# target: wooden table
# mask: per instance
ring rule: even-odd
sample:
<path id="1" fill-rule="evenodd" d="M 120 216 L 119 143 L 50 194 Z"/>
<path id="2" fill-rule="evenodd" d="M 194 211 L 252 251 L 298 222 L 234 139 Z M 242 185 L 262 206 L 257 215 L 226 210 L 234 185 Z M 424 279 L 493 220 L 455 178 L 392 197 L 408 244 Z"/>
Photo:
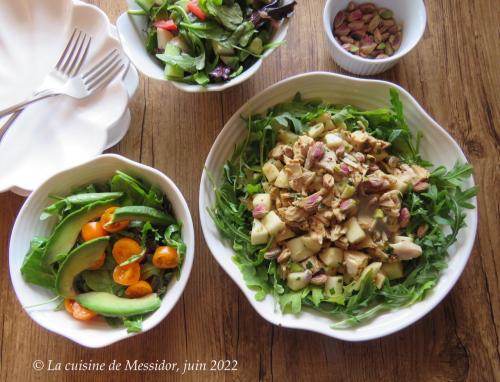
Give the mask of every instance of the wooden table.
<path id="1" fill-rule="evenodd" d="M 258 74 L 244 84 L 223 93 L 199 94 L 182 93 L 166 83 L 141 78 L 140 88 L 132 103 L 132 124 L 125 139 L 111 151 L 155 167 L 169 175 L 183 191 L 192 212 L 197 238 L 196 259 L 189 283 L 182 298 L 168 317 L 154 330 L 101 350 L 84 349 L 41 328 L 28 318 L 17 301 L 9 281 L 7 251 L 10 232 L 17 213 L 24 199 L 10 193 L 0 194 L 1 296 L 1 349 L 0 380 L 9 382 L 35 380 L 77 381 L 98 378 L 105 380 L 174 379 L 176 375 L 158 372 L 35 372 L 32 367 L 34 360 L 61 362 L 96 361 L 110 363 L 137 359 L 143 362 L 163 360 L 174 362 L 234 359 L 238 361 L 238 372 L 200 372 L 183 375 L 184 380 L 366 381 L 418 381 L 494 381 L 500 378 L 499 342 L 500 322 L 500 259 L 500 234 L 498 193 L 500 188 L 499 137 L 500 103 L 499 96 L 498 2 L 494 0 L 467 1 L 463 0 L 427 1 L 428 26 L 422 41 L 400 64 L 379 78 L 395 82 L 409 90 L 431 115 L 457 139 L 476 170 L 475 179 L 482 189 L 478 197 L 480 221 L 476 244 L 465 272 L 444 302 L 416 324 L 398 333 L 379 340 L 351 344 L 308 332 L 278 328 L 266 322 L 255 312 L 237 287 L 214 261 L 204 241 L 198 220 L 198 187 L 204 161 L 213 142 L 226 121 L 248 98 L 270 85 L 291 75 L 314 70 L 341 71 L 329 57 L 321 20 L 324 0 L 302 0 L 288 34 L 288 42 L 267 60 Z M 94 0 L 114 21 L 125 8 L 125 1 Z"/>

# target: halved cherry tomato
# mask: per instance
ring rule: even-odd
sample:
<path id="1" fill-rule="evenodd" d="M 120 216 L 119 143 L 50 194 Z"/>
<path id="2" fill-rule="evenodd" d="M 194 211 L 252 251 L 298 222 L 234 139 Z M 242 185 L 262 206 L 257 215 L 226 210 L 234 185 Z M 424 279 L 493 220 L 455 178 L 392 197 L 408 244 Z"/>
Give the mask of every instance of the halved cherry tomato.
<path id="1" fill-rule="evenodd" d="M 105 263 L 106 255 L 104 252 L 99 259 L 90 267 L 87 269 L 92 270 L 97 270 L 101 268 L 104 264 Z"/>
<path id="2" fill-rule="evenodd" d="M 122 266 L 116 266 L 113 272 L 113 280 L 117 283 L 121 285 L 129 286 L 135 284 L 140 280 L 141 270 L 140 265 L 136 262 L 128 265 Z"/>
<path id="3" fill-rule="evenodd" d="M 202 21 L 203 21 L 206 19 L 206 15 L 205 14 L 198 5 L 196 1 L 192 1 L 187 4 L 187 10 L 197 17 L 199 19 Z"/>
<path id="4" fill-rule="evenodd" d="M 98 222 L 89 222 L 87 223 L 82 227 L 81 234 L 85 242 L 86 241 L 92 240 L 94 239 L 105 236 L 108 234 L 106 230 L 104 230 L 100 222 L 96 221 Z"/>
<path id="5" fill-rule="evenodd" d="M 125 295 L 130 298 L 137 298 L 142 297 L 148 295 L 152 293 L 152 288 L 150 284 L 146 281 L 138 281 L 138 282 L 134 284 L 129 286 L 125 291 Z"/>
<path id="6" fill-rule="evenodd" d="M 74 301 L 72 305 L 73 312 L 72 314 L 74 318 L 79 320 L 86 321 L 91 319 L 98 315 L 97 314 L 97 313 L 85 308 L 79 304 L 75 301 Z"/>
<path id="7" fill-rule="evenodd" d="M 129 221 L 127 220 L 121 221 L 111 224 L 107 225 L 112 219 L 114 211 L 119 207 L 111 207 L 107 209 L 106 209 L 102 215 L 100 219 L 100 224 L 102 225 L 103 229 L 107 231 L 108 232 L 115 233 L 120 231 L 128 227 Z"/>
<path id="8" fill-rule="evenodd" d="M 169 31 L 177 31 L 177 26 L 173 20 L 158 20 L 153 23 L 153 24 L 155 27 Z"/>
<path id="9" fill-rule="evenodd" d="M 161 246 L 156 248 L 152 261 L 154 266 L 158 268 L 165 269 L 169 269 L 176 268 L 178 264 L 178 257 L 177 252 L 175 248 L 170 246 Z"/>
<path id="10" fill-rule="evenodd" d="M 127 260 L 132 256 L 140 254 L 143 250 L 140 244 L 136 241 L 128 237 L 124 237 L 116 241 L 113 246 L 112 254 L 117 263 L 120 264 Z M 144 256 L 137 260 L 140 261 L 144 259 Z"/>
<path id="11" fill-rule="evenodd" d="M 71 315 L 73 315 L 73 308 L 74 300 L 70 299 L 64 299 L 64 306 L 66 311 Z"/>

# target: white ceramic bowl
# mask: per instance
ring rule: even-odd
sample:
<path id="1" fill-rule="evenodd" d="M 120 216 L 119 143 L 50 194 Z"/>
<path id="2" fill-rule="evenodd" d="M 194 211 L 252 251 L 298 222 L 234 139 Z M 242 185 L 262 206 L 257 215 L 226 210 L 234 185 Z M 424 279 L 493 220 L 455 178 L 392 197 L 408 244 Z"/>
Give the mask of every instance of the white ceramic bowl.
<path id="1" fill-rule="evenodd" d="M 146 17 L 138 16 L 133 16 L 125 12 L 118 19 L 116 24 L 124 51 L 140 72 L 151 78 L 162 81 L 166 81 L 164 74 L 164 65 L 153 56 L 146 51 L 145 44 L 145 34 L 144 32 L 147 28 L 147 21 Z M 210 84 L 206 87 L 174 81 L 168 81 L 177 88 L 183 91 L 190 92 L 222 91 L 242 83 L 254 75 L 260 68 L 263 62 L 276 48 L 266 50 L 262 57 L 240 75 L 235 78 L 223 83 L 217 84 Z M 289 18 L 283 22 L 281 27 L 274 37 L 272 41 L 274 43 L 285 40 L 288 29 Z M 137 6 L 134 0 L 127 0 L 129 9 L 137 10 L 141 8 Z"/>
<path id="2" fill-rule="evenodd" d="M 297 315 L 281 313 L 273 297 L 269 295 L 260 303 L 254 299 L 254 293 L 246 286 L 241 272 L 232 260 L 233 251 L 229 242 L 223 239 L 207 212 L 207 207 L 214 206 L 214 192 L 207 175 L 207 170 L 217 180 L 221 179 L 223 163 L 232 155 L 235 145 L 240 143 L 246 135 L 247 129 L 241 116 L 264 112 L 273 105 L 290 100 L 299 91 L 304 98 L 322 99 L 329 102 L 354 105 L 366 109 L 389 107 L 389 89 L 396 89 L 404 106 L 406 118 L 411 128 L 418 127 L 424 134 L 421 144 L 421 152 L 424 158 L 430 160 L 437 165 L 453 166 L 456 160 L 466 163 L 466 158 L 458 145 L 445 130 L 436 123 L 407 91 L 389 82 L 360 79 L 329 73 L 315 72 L 295 76 L 275 84 L 254 97 L 235 113 L 218 136 L 209 154 L 205 164 L 206 171 L 202 175 L 199 196 L 199 209 L 201 224 L 206 241 L 215 259 L 240 288 L 251 304 L 262 317 L 275 325 L 312 331 L 343 340 L 360 341 L 381 337 L 395 332 L 415 322 L 435 307 L 446 295 L 457 281 L 466 264 L 473 246 L 477 223 L 477 210 L 468 210 L 466 214 L 467 228 L 461 231 L 457 242 L 450 250 L 448 265 L 435 288 L 429 292 L 424 300 L 410 307 L 381 314 L 371 321 L 354 328 L 341 330 L 334 330 L 329 327 L 333 321 L 330 317 L 308 309 Z M 473 186 L 473 179 L 468 179 L 466 186 Z"/>
<path id="3" fill-rule="evenodd" d="M 55 224 L 54 219 L 40 220 L 41 211 L 52 202 L 48 197 L 49 194 L 65 195 L 73 188 L 95 182 L 104 181 L 112 177 L 117 169 L 157 186 L 163 191 L 172 204 L 175 217 L 183 223 L 182 236 L 187 246 L 187 251 L 179 280 L 173 278 L 159 308 L 144 320 L 142 333 L 151 329 L 162 321 L 171 311 L 183 292 L 189 278 L 194 258 L 194 229 L 189 209 L 180 191 L 168 177 L 159 171 L 117 155 L 105 154 L 90 161 L 57 174 L 47 180 L 29 196 L 18 214 L 10 239 L 9 254 L 9 264 L 11 279 L 17 298 L 22 306 L 29 306 L 53 299 L 54 294 L 47 290 L 24 282 L 19 269 L 29 248 L 31 237 L 48 235 Z M 76 321 L 64 311 L 54 311 L 56 304 L 52 303 L 39 307 L 26 310 L 27 314 L 37 323 L 48 330 L 68 338 L 83 346 L 94 348 L 103 347 L 132 336 L 123 328 L 112 328 L 102 320 L 98 319 L 87 322 Z"/>
<path id="4" fill-rule="evenodd" d="M 422 37 L 426 26 L 426 10 L 423 0 L 380 0 L 370 1 L 380 7 L 388 8 L 393 11 L 396 22 L 403 24 L 402 37 L 402 42 L 400 48 L 396 51 L 394 55 L 384 59 L 368 59 L 351 54 L 344 49 L 334 37 L 332 29 L 335 16 L 338 12 L 345 9 L 350 1 L 348 0 L 327 0 L 324 8 L 323 17 L 324 28 L 328 41 L 331 56 L 340 67 L 352 73 L 359 75 L 371 75 L 383 72 L 395 65 L 399 60 L 414 48 Z M 357 1 L 357 3 L 362 3 L 365 1 Z"/>
<path id="5" fill-rule="evenodd" d="M 104 90 L 86 99 L 77 100 L 66 97 L 53 97 L 31 105 L 19 116 L 0 142 L 0 192 L 11 190 L 25 196 L 50 176 L 60 171 L 91 159 L 122 138 L 129 126 L 128 102 L 137 87 L 138 79 L 135 69 L 131 67 L 125 83 L 119 76 Z M 82 30 L 93 38 L 82 72 L 94 65 L 113 49 L 122 50 L 115 29 L 104 12 L 96 7 L 77 0 L 20 0 L 16 1 L 1 1 L 0 26 L 0 110 L 29 97 L 55 65 L 75 28 Z M 7 120 L 8 116 L 0 120 L 0 127 Z"/>

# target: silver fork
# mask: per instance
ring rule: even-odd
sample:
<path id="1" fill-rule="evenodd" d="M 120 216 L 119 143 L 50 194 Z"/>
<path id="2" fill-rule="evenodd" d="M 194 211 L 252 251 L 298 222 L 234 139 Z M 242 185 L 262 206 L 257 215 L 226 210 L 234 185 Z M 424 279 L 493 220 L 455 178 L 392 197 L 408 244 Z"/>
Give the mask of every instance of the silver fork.
<path id="1" fill-rule="evenodd" d="M 0 117 L 23 108 L 32 103 L 45 98 L 61 95 L 65 95 L 77 99 L 83 99 L 104 88 L 112 81 L 125 66 L 121 56 L 116 48 L 105 57 L 92 68 L 82 75 L 69 78 L 61 85 L 56 85 L 52 88 L 47 88 L 27 101 L 20 103 L 0 112 Z M 49 84 L 52 78 L 46 80 Z"/>
<path id="2" fill-rule="evenodd" d="M 0 111 L 0 118 L 17 110 L 22 109 L 26 106 L 32 103 L 48 97 L 54 96 L 57 90 L 64 87 L 67 82 L 78 74 L 87 56 L 92 38 L 84 32 L 75 29 L 72 34 L 65 48 L 53 70 L 45 77 L 41 86 L 36 90 L 31 98 L 27 100 Z"/>

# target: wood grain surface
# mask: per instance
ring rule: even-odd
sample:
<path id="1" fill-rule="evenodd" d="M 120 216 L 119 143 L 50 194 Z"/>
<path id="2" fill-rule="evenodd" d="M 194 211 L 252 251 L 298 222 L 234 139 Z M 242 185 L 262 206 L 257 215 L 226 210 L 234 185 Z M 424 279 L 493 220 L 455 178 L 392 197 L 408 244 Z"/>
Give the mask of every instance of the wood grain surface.
<path id="1" fill-rule="evenodd" d="M 5 381 L 163 380 L 314 381 L 500 381 L 499 335 L 500 331 L 500 235 L 499 212 L 500 167 L 499 152 L 500 87 L 499 74 L 500 52 L 498 44 L 499 4 L 497 0 L 455 0 L 427 1 L 428 25 L 421 43 L 393 69 L 377 77 L 397 83 L 406 88 L 459 143 L 476 169 L 475 178 L 481 189 L 478 199 L 480 223 L 474 251 L 462 276 L 452 291 L 439 306 L 413 326 L 383 339 L 362 343 L 348 343 L 307 332 L 274 327 L 259 317 L 236 286 L 212 258 L 204 241 L 198 220 L 198 187 L 204 161 L 213 142 L 226 121 L 251 96 L 272 84 L 291 75 L 316 70 L 342 72 L 329 57 L 321 20 L 324 0 L 301 0 L 287 37 L 288 43 L 279 49 L 266 61 L 258 74 L 242 85 L 222 93 L 194 94 L 183 93 L 166 83 L 141 78 L 140 87 L 131 104 L 132 124 L 124 140 L 110 151 L 155 167 L 169 175 L 178 185 L 188 201 L 194 220 L 197 239 L 196 258 L 189 283 L 182 298 L 168 317 L 156 328 L 144 334 L 100 350 L 85 349 L 36 325 L 23 311 L 12 289 L 8 273 L 8 245 L 11 228 L 24 199 L 11 193 L 0 194 L 0 280 L 1 314 L 0 337 L 1 345 L 0 380 Z M 123 362 L 137 359 L 145 363 L 163 359 L 181 364 L 185 361 L 238 360 L 238 372 L 195 372 L 182 376 L 159 372 L 82 372 L 34 371 L 32 365 L 35 360 L 49 361 L 64 363 L 84 361 Z M 113 22 L 127 8 L 124 0 L 94 0 L 90 2 L 102 8 Z"/>

